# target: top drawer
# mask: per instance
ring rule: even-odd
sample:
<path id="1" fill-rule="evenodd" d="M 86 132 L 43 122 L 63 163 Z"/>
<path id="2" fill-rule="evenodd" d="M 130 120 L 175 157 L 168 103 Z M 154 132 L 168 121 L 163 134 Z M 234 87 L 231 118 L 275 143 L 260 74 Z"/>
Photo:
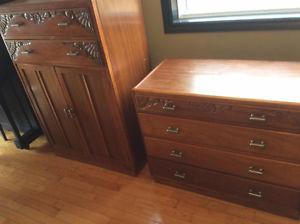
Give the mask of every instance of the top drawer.
<path id="1" fill-rule="evenodd" d="M 45 11 L 33 11 L 13 13 L 4 14 L 0 14 L 0 30 L 4 38 L 8 39 L 12 38 L 15 39 L 19 36 L 24 38 L 26 36 L 42 36 L 75 37 L 79 37 L 94 38 L 94 31 L 93 20 L 91 14 L 89 10 L 84 8 L 78 8 L 76 9 L 72 9 Z"/>
<path id="2" fill-rule="evenodd" d="M 135 101 L 138 112 L 142 112 L 166 115 L 192 119 L 196 119 L 223 123 L 256 128 L 267 129 L 291 132 L 300 133 L 300 112 L 286 110 L 265 108 L 241 105 L 234 105 L 210 102 L 195 102 L 187 100 L 183 101 L 176 99 L 170 99 L 162 97 L 149 97 L 136 94 Z"/>

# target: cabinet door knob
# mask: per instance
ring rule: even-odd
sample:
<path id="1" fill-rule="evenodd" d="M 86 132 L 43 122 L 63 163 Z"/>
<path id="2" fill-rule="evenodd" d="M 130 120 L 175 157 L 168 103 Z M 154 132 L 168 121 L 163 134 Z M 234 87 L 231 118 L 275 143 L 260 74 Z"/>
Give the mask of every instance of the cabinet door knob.
<path id="1" fill-rule="evenodd" d="M 259 198 L 259 199 L 263 198 L 263 193 L 259 191 L 260 192 L 255 192 L 254 190 L 250 189 L 249 190 L 248 195 L 251 197 Z"/>
<path id="2" fill-rule="evenodd" d="M 69 118 L 69 108 L 67 107 L 63 109 L 65 115 Z"/>
<path id="3" fill-rule="evenodd" d="M 171 157 L 178 158 L 182 158 L 183 156 L 183 152 L 176 150 L 172 150 L 170 154 Z"/>
<path id="4" fill-rule="evenodd" d="M 250 121 L 261 122 L 262 122 L 262 123 L 267 121 L 267 119 L 265 115 L 258 116 L 252 113 L 251 112 L 249 119 Z"/>
<path id="5" fill-rule="evenodd" d="M 265 149 L 266 145 L 264 141 L 261 141 L 251 140 L 249 144 L 250 148 L 254 148 Z"/>
<path id="6" fill-rule="evenodd" d="M 182 180 L 186 179 L 186 173 L 181 173 L 177 171 L 176 171 L 174 175 L 174 177 L 181 179 L 184 179 Z"/>
<path id="7" fill-rule="evenodd" d="M 68 114 L 69 112 L 69 116 L 72 120 L 73 119 L 76 117 L 76 114 L 73 108 L 71 107 L 70 106 L 69 110 Z"/>
<path id="8" fill-rule="evenodd" d="M 264 173 L 264 169 L 260 168 L 257 168 L 253 166 L 250 166 L 248 170 L 248 171 L 250 174 L 259 175 L 263 175 Z"/>
<path id="9" fill-rule="evenodd" d="M 168 127 L 166 131 L 167 133 L 178 134 L 179 134 L 180 130 L 179 128 L 173 127 Z"/>

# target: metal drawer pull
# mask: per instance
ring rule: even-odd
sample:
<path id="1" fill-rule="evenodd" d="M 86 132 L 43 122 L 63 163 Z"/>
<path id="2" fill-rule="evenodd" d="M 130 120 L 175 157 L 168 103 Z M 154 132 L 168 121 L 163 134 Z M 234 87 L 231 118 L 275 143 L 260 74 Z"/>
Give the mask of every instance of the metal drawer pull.
<path id="1" fill-rule="evenodd" d="M 23 24 L 15 23 L 16 24 L 12 24 L 9 26 L 16 28 L 23 26 Z"/>
<path id="2" fill-rule="evenodd" d="M 61 22 L 63 23 L 58 23 L 57 26 L 60 27 L 66 27 L 70 25 L 70 23 L 66 22 Z"/>
<path id="3" fill-rule="evenodd" d="M 168 111 L 175 111 L 176 107 L 174 104 L 169 103 L 165 103 L 163 107 L 162 106 L 163 110 Z"/>
<path id="4" fill-rule="evenodd" d="M 256 115 L 252 113 L 249 118 L 250 121 L 264 122 L 268 121 L 267 120 L 265 115 L 260 116 L 256 116 Z"/>
<path id="5" fill-rule="evenodd" d="M 258 169 L 252 166 L 250 168 L 249 166 L 248 172 L 252 174 L 259 175 L 263 175 L 264 173 L 264 169 L 260 168 L 258 168 Z"/>
<path id="6" fill-rule="evenodd" d="M 171 157 L 178 158 L 182 158 L 183 156 L 183 152 L 175 150 L 172 150 L 170 154 Z"/>
<path id="7" fill-rule="evenodd" d="M 181 179 L 184 179 L 182 180 L 186 179 L 186 173 L 181 173 L 177 171 L 176 171 L 174 175 L 174 177 Z"/>
<path id="8" fill-rule="evenodd" d="M 69 109 L 68 107 L 69 118 L 74 119 L 76 116 L 74 109 L 71 107 Z"/>
<path id="9" fill-rule="evenodd" d="M 23 55 L 27 55 L 32 53 L 34 51 L 30 50 L 27 50 L 19 52 Z"/>
<path id="10" fill-rule="evenodd" d="M 179 130 L 180 132 L 179 128 L 173 127 L 168 127 L 166 131 L 168 133 L 179 134 Z"/>
<path id="11" fill-rule="evenodd" d="M 260 199 L 264 197 L 263 196 L 262 192 L 255 192 L 251 189 L 249 189 L 248 195 L 252 197 L 255 197 Z"/>
<path id="12" fill-rule="evenodd" d="M 264 141 L 256 142 L 258 141 L 252 140 L 251 140 L 249 144 L 250 147 L 253 148 L 259 148 L 264 149 L 266 146 Z"/>
<path id="13" fill-rule="evenodd" d="M 69 56 L 73 56 L 71 57 L 77 56 L 81 53 L 79 51 L 75 51 L 73 52 L 69 52 L 65 55 Z"/>

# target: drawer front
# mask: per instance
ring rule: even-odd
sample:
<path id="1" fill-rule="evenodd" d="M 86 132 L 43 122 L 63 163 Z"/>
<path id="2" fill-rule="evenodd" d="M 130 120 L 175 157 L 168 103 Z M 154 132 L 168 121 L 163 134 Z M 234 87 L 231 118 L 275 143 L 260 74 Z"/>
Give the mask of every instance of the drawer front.
<path id="1" fill-rule="evenodd" d="M 300 142 L 300 136 L 296 134 L 292 134 L 280 132 L 270 131 L 260 129 L 246 128 L 224 125 L 213 123 L 176 118 L 140 113 L 139 115 L 139 119 L 142 131 L 145 136 L 160 138 L 168 140 L 200 146 L 207 146 L 220 149 L 242 152 L 256 156 L 265 155 L 278 159 L 286 159 L 300 164 L 300 152 L 299 148 Z"/>
<path id="2" fill-rule="evenodd" d="M 44 64 L 65 65 L 71 65 L 92 66 L 102 64 L 102 58 L 100 48 L 98 45 L 97 41 L 58 41 L 36 40 L 24 40 L 20 41 L 6 41 L 6 44 L 9 51 L 11 57 L 15 62 L 20 63 Z"/>
<path id="3" fill-rule="evenodd" d="M 207 102 L 202 102 L 182 101 L 175 99 L 149 97 L 137 95 L 136 98 L 136 107 L 139 112 L 143 112 L 159 114 L 170 116 L 175 116 L 185 118 L 198 119 L 237 125 L 266 129 L 283 130 L 291 132 L 300 133 L 300 112 L 274 109 L 269 109 L 257 107 L 237 105 L 222 104 Z"/>
<path id="4" fill-rule="evenodd" d="M 299 218 L 300 192 L 291 189 L 263 183 L 246 179 L 223 174 L 216 172 L 185 165 L 164 160 L 162 160 L 150 157 L 149 162 L 151 172 L 154 177 L 175 183 L 176 185 L 190 187 L 194 189 L 199 189 L 200 192 L 206 191 L 210 192 L 210 195 L 219 194 L 233 198 L 239 198 L 248 205 L 262 209 L 269 210 L 291 216 L 295 218 Z"/>
<path id="5" fill-rule="evenodd" d="M 27 12 L 8 14 L 1 14 L 0 17 L 1 27 L 1 31 L 2 35 L 6 38 L 22 36 L 47 36 L 70 37 L 80 37 L 93 38 L 95 35 L 95 30 L 92 18 L 90 13 L 88 9 L 68 9 L 64 10 L 42 11 Z"/>
<path id="6" fill-rule="evenodd" d="M 149 155 L 155 157 L 165 159 L 196 166 L 208 169 L 222 172 L 271 183 L 294 188 L 300 190 L 300 179 L 295 177 L 300 177 L 300 165 L 295 164 L 248 156 L 238 155 L 234 153 L 216 150 L 203 147 L 199 147 L 178 143 L 145 137 L 145 142 L 146 148 Z"/>

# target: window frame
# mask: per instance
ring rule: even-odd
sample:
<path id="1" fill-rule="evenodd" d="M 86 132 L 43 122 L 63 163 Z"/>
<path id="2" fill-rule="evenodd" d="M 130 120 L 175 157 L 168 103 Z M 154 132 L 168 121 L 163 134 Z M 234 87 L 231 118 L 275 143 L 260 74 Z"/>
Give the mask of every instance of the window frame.
<path id="1" fill-rule="evenodd" d="M 180 21 L 180 20 L 175 21 L 174 18 L 178 17 L 177 0 L 161 0 L 162 11 L 163 15 L 164 27 L 165 33 L 174 33 L 197 32 L 203 32 L 212 31 L 210 32 L 219 31 L 237 31 L 260 30 L 293 30 L 300 29 L 300 12 L 299 14 L 299 18 L 272 18 L 260 19 L 242 20 L 220 21 L 194 22 L 185 22 L 184 20 Z"/>

